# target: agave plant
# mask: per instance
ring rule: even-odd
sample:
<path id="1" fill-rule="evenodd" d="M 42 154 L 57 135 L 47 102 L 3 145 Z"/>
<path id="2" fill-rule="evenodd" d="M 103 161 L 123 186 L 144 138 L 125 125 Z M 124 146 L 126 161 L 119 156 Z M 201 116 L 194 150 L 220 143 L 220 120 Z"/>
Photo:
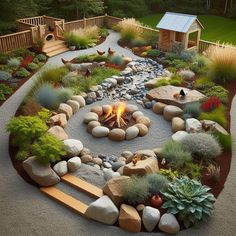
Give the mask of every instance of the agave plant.
<path id="1" fill-rule="evenodd" d="M 213 195 L 209 192 L 210 188 L 201 184 L 201 183 L 193 179 L 190 179 L 186 176 L 184 176 L 179 179 L 175 179 L 172 183 L 170 183 L 166 191 L 161 192 L 164 198 L 165 202 L 161 207 L 167 209 L 167 212 L 175 215 L 177 214 L 180 221 L 183 221 L 185 227 L 187 228 L 192 225 L 200 221 L 205 221 L 212 215 L 214 206 L 213 205 L 215 199 Z"/>

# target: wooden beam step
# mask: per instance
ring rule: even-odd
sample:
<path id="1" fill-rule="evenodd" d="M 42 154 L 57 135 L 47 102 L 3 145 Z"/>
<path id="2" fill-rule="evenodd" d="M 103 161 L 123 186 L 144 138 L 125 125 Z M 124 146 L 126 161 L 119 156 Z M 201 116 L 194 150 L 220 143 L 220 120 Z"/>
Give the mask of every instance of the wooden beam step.
<path id="1" fill-rule="evenodd" d="M 66 48 L 62 48 L 48 53 L 46 53 L 47 56 L 52 57 L 56 55 L 61 54 L 61 53 L 69 51 L 69 49 L 65 47 Z"/>
<path id="2" fill-rule="evenodd" d="M 98 188 L 98 187 L 83 180 L 75 176 L 68 174 L 61 177 L 61 180 L 80 190 L 88 194 L 92 197 L 97 198 L 101 198 L 99 197 L 103 196 L 103 193 L 102 189 Z"/>
<path id="3" fill-rule="evenodd" d="M 74 211 L 79 214 L 84 215 L 88 207 L 89 206 L 85 204 L 69 195 L 65 193 L 53 186 L 51 187 L 41 187 L 40 190 L 42 192 L 51 198 L 57 201 L 68 208 L 72 209 Z"/>

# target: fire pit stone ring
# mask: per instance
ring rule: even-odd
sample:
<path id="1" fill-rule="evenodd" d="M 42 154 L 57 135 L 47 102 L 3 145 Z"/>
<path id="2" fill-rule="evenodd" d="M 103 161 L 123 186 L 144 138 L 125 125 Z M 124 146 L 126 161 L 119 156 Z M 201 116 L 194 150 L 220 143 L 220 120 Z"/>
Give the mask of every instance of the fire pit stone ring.
<path id="1" fill-rule="evenodd" d="M 107 137 L 111 140 L 116 141 L 131 140 L 139 136 L 141 137 L 146 135 L 148 133 L 149 129 L 151 123 L 149 118 L 145 116 L 141 111 L 139 111 L 137 105 L 127 104 L 123 101 L 119 101 L 114 103 L 110 105 L 107 104 L 102 106 L 95 106 L 91 108 L 89 113 L 85 114 L 83 121 L 87 126 L 86 131 L 94 136 L 92 137 L 100 138 Z"/>

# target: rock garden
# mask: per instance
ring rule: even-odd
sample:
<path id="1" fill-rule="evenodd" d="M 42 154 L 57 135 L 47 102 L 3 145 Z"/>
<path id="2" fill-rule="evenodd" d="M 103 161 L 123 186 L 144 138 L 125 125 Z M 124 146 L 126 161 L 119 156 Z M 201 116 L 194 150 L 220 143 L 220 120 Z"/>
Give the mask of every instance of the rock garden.
<path id="1" fill-rule="evenodd" d="M 212 46 L 202 56 L 192 51 L 185 51 L 178 47 L 170 53 L 158 51 L 151 35 L 145 35 L 134 26 L 131 19 L 131 25 L 123 21 L 117 28 L 121 34 L 120 45 L 131 48 L 138 55 L 143 57 L 136 60 L 122 55 L 110 48 L 106 51 L 98 51 L 93 54 L 80 56 L 66 60 L 62 57 L 63 66 L 44 68 L 13 118 L 9 122 L 6 128 L 10 133 L 10 152 L 13 165 L 21 176 L 28 182 L 38 187 L 59 186 L 62 177 L 68 174 L 78 177 L 102 189 L 103 194 L 86 208 L 84 215 L 90 219 L 109 225 L 114 225 L 130 232 L 162 232 L 173 234 L 207 220 L 214 214 L 214 204 L 223 188 L 230 168 L 231 158 L 231 136 L 229 132 L 229 117 L 230 105 L 234 94 L 236 74 L 236 51 L 224 47 Z M 72 33 L 66 37 L 69 45 L 78 49 L 94 46 L 94 41 L 84 47 L 76 45 L 76 37 Z M 20 63 L 12 72 L 14 76 L 22 67 L 22 59 L 14 59 Z M 32 59 L 34 64 L 41 61 L 39 54 Z"/>

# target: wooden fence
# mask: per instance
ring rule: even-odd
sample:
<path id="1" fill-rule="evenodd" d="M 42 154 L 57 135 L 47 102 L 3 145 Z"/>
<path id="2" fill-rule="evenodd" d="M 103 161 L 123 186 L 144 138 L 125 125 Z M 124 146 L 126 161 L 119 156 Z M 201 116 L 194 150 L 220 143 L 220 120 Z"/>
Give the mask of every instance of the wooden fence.
<path id="1" fill-rule="evenodd" d="M 45 16 L 33 17 L 22 19 L 16 21 L 18 33 L 16 33 L 0 36 L 0 51 L 5 53 L 13 50 L 18 48 L 27 47 L 32 47 L 36 40 L 40 38 L 45 30 L 42 30 L 49 26 L 55 28 L 55 32 L 58 38 L 63 39 L 64 32 L 68 32 L 77 29 L 95 25 L 99 27 L 105 27 L 111 28 L 118 24 L 123 19 L 111 16 L 106 14 L 103 16 L 99 16 L 90 18 L 86 18 L 74 21 L 66 22 L 62 19 L 51 17 Z M 202 53 L 208 49 L 212 45 L 220 45 L 215 43 L 203 40 L 200 40 L 199 45 L 199 53 Z M 159 31 L 148 27 L 143 26 L 139 26 L 144 32 L 148 32 L 153 33 L 158 35 Z"/>

